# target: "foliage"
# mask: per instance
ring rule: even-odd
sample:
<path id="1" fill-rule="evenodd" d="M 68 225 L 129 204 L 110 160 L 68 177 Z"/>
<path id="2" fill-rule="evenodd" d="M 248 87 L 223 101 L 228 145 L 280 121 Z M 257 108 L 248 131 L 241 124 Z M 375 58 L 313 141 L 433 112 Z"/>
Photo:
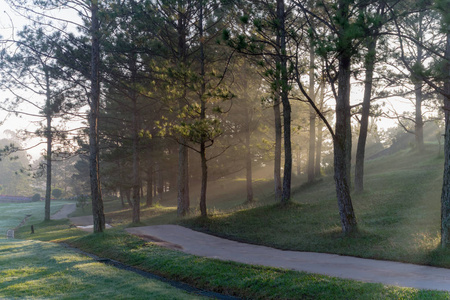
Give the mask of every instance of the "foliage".
<path id="1" fill-rule="evenodd" d="M 59 188 L 55 188 L 53 189 L 52 190 L 52 196 L 53 196 L 58 199 L 62 197 L 63 193 L 63 190 Z"/>
<path id="2" fill-rule="evenodd" d="M 32 200 L 34 202 L 40 201 L 41 199 L 41 197 L 39 193 L 37 193 L 33 195 Z"/>

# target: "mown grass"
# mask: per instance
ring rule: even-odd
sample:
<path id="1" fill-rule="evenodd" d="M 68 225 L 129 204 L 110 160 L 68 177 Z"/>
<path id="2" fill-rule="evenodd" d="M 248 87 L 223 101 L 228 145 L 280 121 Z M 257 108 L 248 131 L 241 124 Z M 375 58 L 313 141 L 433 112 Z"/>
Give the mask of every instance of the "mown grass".
<path id="1" fill-rule="evenodd" d="M 24 203 L 0 203 L 0 237 L 5 237 L 7 229 L 13 229 L 18 226 L 25 217 L 30 216 L 27 220 L 27 224 L 32 224 L 37 223 L 43 221 L 44 217 L 44 207 L 45 203 L 42 201 L 38 202 Z M 67 204 L 67 202 L 57 201 L 53 201 L 50 208 L 52 214 L 58 211 L 63 205 Z"/>
<path id="2" fill-rule="evenodd" d="M 147 279 L 133 273 L 117 269 L 98 262 L 86 256 L 68 250 L 58 244 L 35 241 L 26 241 L 8 240 L 2 239 L 0 243 L 0 298 L 5 299 L 137 299 L 197 299 L 198 297 L 185 293 L 159 281 Z"/>
<path id="3" fill-rule="evenodd" d="M 185 253 L 156 246 L 137 237 L 127 234 L 119 229 L 110 230 L 102 234 L 88 234 L 77 237 L 72 237 L 72 229 L 69 229 L 69 222 L 66 221 L 66 238 L 61 240 L 61 223 L 57 224 L 52 221 L 45 224 L 42 228 L 46 235 L 31 235 L 24 231 L 19 232 L 20 236 L 38 239 L 52 240 L 51 232 L 55 232 L 55 240 L 64 241 L 71 245 L 102 257 L 107 257 L 141 269 L 150 271 L 171 279 L 188 283 L 197 287 L 222 293 L 250 299 L 450 299 L 449 293 L 433 291 L 421 291 L 416 289 L 385 286 L 381 284 L 365 283 L 300 272 L 248 265 L 193 256 Z"/>
<path id="4" fill-rule="evenodd" d="M 270 246 L 283 249 L 335 253 L 360 257 L 391 260 L 446 267 L 450 267 L 450 251 L 439 248 L 440 224 L 440 196 L 442 185 L 442 158 L 437 157 L 433 150 L 420 155 L 408 150 L 393 155 L 368 162 L 366 172 L 366 192 L 353 196 L 354 206 L 359 225 L 359 231 L 351 236 L 342 236 L 333 179 L 329 176 L 311 185 L 301 185 L 294 189 L 293 201 L 286 206 L 274 204 L 228 213 L 220 213 L 207 218 L 195 218 L 185 219 L 181 223 L 192 228 L 237 240 Z"/>
<path id="5" fill-rule="evenodd" d="M 443 160 L 435 155 L 433 149 L 422 155 L 407 151 L 368 162 L 366 170 L 366 192 L 352 196 L 360 230 L 351 236 L 343 236 L 341 232 L 333 179 L 327 176 L 312 184 L 304 184 L 300 181 L 294 181 L 293 198 L 287 206 L 281 206 L 272 200 L 272 183 L 260 181 L 255 189 L 260 192 L 255 204 L 245 204 L 245 190 L 241 182 L 232 182 L 233 188 L 210 190 L 208 204 L 212 216 L 205 219 L 194 216 L 180 220 L 176 219 L 175 196 L 166 195 L 161 204 L 142 210 L 142 225 L 177 223 L 228 238 L 285 249 L 335 253 L 371 258 L 401 261 L 446 267 L 450 267 L 450 251 L 439 248 L 439 236 L 440 198 Z M 425 291 L 358 282 L 305 273 L 226 262 L 192 256 L 180 252 L 159 247 L 123 232 L 122 228 L 131 225 L 131 209 L 119 207 L 119 201 L 105 203 L 108 218 L 118 225 L 114 230 L 101 234 L 86 234 L 70 228 L 67 221 L 42 223 L 34 236 L 23 230 L 19 231 L 20 237 L 51 241 L 64 241 L 91 253 L 121 261 L 127 264 L 206 289 L 253 299 L 450 299 L 450 293 Z"/>

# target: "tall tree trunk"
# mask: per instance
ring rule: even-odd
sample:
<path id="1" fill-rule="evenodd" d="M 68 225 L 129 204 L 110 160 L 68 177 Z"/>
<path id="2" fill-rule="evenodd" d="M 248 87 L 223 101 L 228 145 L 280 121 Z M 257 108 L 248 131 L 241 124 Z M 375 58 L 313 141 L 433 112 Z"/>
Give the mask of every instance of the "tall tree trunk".
<path id="1" fill-rule="evenodd" d="M 93 223 L 94 233 L 99 233 L 104 231 L 105 227 L 105 219 L 102 196 L 101 189 L 99 158 L 99 147 L 98 124 L 99 113 L 100 93 L 100 76 L 99 72 L 100 62 L 100 48 L 99 37 L 100 25 L 98 17 L 98 0 L 91 0 L 91 25 L 90 32 L 92 41 L 91 54 L 91 76 L 90 99 L 89 128 L 89 145 L 90 153 L 89 157 L 90 167 L 90 179 L 92 203 Z"/>
<path id="2" fill-rule="evenodd" d="M 275 142 L 274 173 L 275 201 L 281 201 L 282 197 L 281 171 L 281 153 L 282 145 L 281 147 L 282 139 L 282 133 L 281 112 L 280 107 L 281 103 L 279 90 L 275 92 L 274 103 L 273 110 L 274 108 L 275 132 Z"/>
<path id="3" fill-rule="evenodd" d="M 424 125 L 422 113 L 423 91 L 423 81 L 420 77 L 420 75 L 417 76 L 413 74 L 412 78 L 413 78 L 415 94 L 415 142 L 418 152 L 422 153 L 424 150 L 424 144 L 423 127 Z M 416 47 L 417 53 L 416 67 L 421 69 L 423 64 L 423 49 L 419 42 Z M 423 38 L 423 32 L 422 23 L 424 15 L 421 11 L 419 14 L 419 30 L 417 34 L 417 40 L 422 42 Z"/>
<path id="4" fill-rule="evenodd" d="M 156 163 L 156 173 L 158 177 L 157 178 L 157 185 L 158 201 L 161 202 L 162 202 L 163 198 L 164 188 L 164 181 L 163 170 L 160 163 Z"/>
<path id="5" fill-rule="evenodd" d="M 322 154 L 323 132 L 323 124 L 321 120 L 320 119 L 317 123 L 317 142 L 316 149 L 315 170 L 315 176 L 320 178 L 321 174 L 321 164 Z M 323 78 L 320 83 L 320 87 L 319 106 L 320 111 L 323 111 L 324 105 L 324 104 L 325 82 Z"/>
<path id="6" fill-rule="evenodd" d="M 180 140 L 178 152 L 178 164 L 177 187 L 177 216 L 180 217 L 184 216 L 189 213 L 190 206 L 189 189 L 189 162 L 187 142 L 186 137 L 181 137 Z M 185 67 L 186 59 L 186 33 L 187 35 L 186 26 L 187 25 L 185 11 L 181 8 L 179 12 L 177 28 L 178 36 L 178 44 L 179 60 L 181 67 Z M 183 94 L 179 101 L 179 108 L 181 112 L 184 108 L 186 97 L 186 78 L 183 78 Z M 182 1 L 179 1 L 179 6 L 183 7 Z"/>
<path id="7" fill-rule="evenodd" d="M 205 71 L 205 55 L 204 51 L 203 30 L 203 5 L 202 1 L 199 1 L 199 9 L 200 13 L 199 22 L 200 52 L 200 75 L 201 81 L 200 102 L 201 104 L 200 119 L 202 122 L 206 121 L 206 100 L 203 98 L 206 92 Z M 200 202 L 200 206 L 201 216 L 206 217 L 207 215 L 206 201 L 207 179 L 207 170 L 206 147 L 206 134 L 202 132 L 201 137 L 200 145 L 201 167 L 201 185 Z"/>
<path id="8" fill-rule="evenodd" d="M 149 163 L 147 170 L 147 179 L 146 177 L 147 185 L 146 206 L 150 208 L 153 204 L 153 170 L 152 163 Z"/>
<path id="9" fill-rule="evenodd" d="M 339 63 L 338 78 L 338 93 L 336 101 L 336 116 L 335 135 L 333 143 L 334 145 L 334 175 L 339 211 L 341 219 L 341 223 L 344 234 L 348 234 L 357 230 L 357 223 L 352 204 L 350 193 L 350 165 L 351 153 L 350 100 L 351 54 L 351 42 L 347 36 L 346 32 L 348 24 L 343 23 L 339 29 L 339 36 L 341 43 L 341 52 L 338 58 Z M 341 20 L 347 20 L 349 12 L 349 2 L 345 0 L 339 0 L 338 7 L 338 15 Z"/>
<path id="10" fill-rule="evenodd" d="M 250 119 L 248 119 L 244 122 L 246 123 L 245 128 L 245 136 L 246 158 L 246 176 L 247 198 L 247 202 L 253 202 L 253 195 L 252 174 L 252 160 L 251 145 L 250 140 L 251 136 Z M 250 112 L 248 108 L 249 107 L 246 108 L 247 112 L 247 117 L 250 118 Z"/>
<path id="11" fill-rule="evenodd" d="M 284 151 L 285 155 L 283 180 L 282 203 L 285 203 L 290 200 L 291 194 L 292 159 L 291 136 L 291 108 L 288 96 L 289 91 L 287 67 L 286 46 L 285 14 L 285 7 L 284 0 L 277 0 L 277 15 L 279 24 L 278 33 L 279 37 L 281 77 L 281 99 L 283 106 L 283 111 Z"/>
<path id="12" fill-rule="evenodd" d="M 180 142 L 179 146 L 178 163 L 178 168 L 177 189 L 178 193 L 177 200 L 177 214 L 180 218 L 180 216 L 184 216 L 189 213 L 190 204 L 189 193 L 189 188 L 188 155 L 188 149 L 186 145 L 187 140 L 183 137 Z"/>
<path id="13" fill-rule="evenodd" d="M 138 98 L 135 88 L 137 72 L 136 61 L 137 57 L 135 53 L 132 52 L 129 65 L 131 71 L 131 75 L 132 89 L 130 92 L 130 96 L 132 103 L 132 121 L 133 127 L 132 138 L 132 142 L 133 178 L 132 194 L 133 204 L 133 210 L 132 223 L 140 223 L 140 190 L 141 186 L 140 169 L 139 146 L 140 137 L 139 139 L 140 121 L 138 103 L 137 104 Z"/>
<path id="14" fill-rule="evenodd" d="M 445 130 L 444 153 L 445 158 L 443 180 L 443 185 L 441 199 L 441 243 L 442 247 L 450 247 L 450 25 L 447 25 L 447 35 L 445 55 L 445 64 L 444 68 L 446 77 L 444 84 L 444 99 L 445 121 Z"/>
<path id="15" fill-rule="evenodd" d="M 373 81 L 373 76 L 374 68 L 376 57 L 376 48 L 377 38 L 375 37 L 370 39 L 368 43 L 368 53 L 366 57 L 365 64 L 365 68 L 366 72 L 365 76 L 364 95 L 362 109 L 359 135 L 356 155 L 355 168 L 355 192 L 362 192 L 364 188 L 363 184 L 364 174 L 364 170 L 365 150 L 367 137 L 368 133 L 369 119 Z"/>
<path id="16" fill-rule="evenodd" d="M 46 87 L 46 103 L 45 112 L 47 124 L 46 125 L 47 152 L 46 155 L 46 184 L 45 207 L 45 219 L 46 221 L 50 220 L 51 191 L 52 189 L 51 185 L 52 183 L 52 128 L 51 130 L 52 116 L 51 98 L 50 89 L 50 82 L 49 73 L 46 67 L 44 66 L 45 71 Z"/>
<path id="17" fill-rule="evenodd" d="M 310 104 L 309 113 L 309 141 L 308 164 L 308 182 L 310 183 L 314 181 L 315 177 L 315 169 L 314 158 L 315 154 L 316 132 L 315 133 L 316 125 L 316 113 L 313 107 Z M 309 77 L 309 96 L 314 103 L 315 99 L 315 93 L 314 89 L 315 85 L 314 74 L 314 61 L 315 57 L 314 52 L 314 48 L 311 37 L 310 48 L 310 54 Z"/>
<path id="18" fill-rule="evenodd" d="M 334 173 L 339 211 L 341 219 L 342 229 L 345 234 L 355 231 L 357 226 L 356 218 L 354 213 L 350 194 L 348 164 L 348 153 L 352 151 L 348 146 L 348 126 L 350 126 L 350 109 L 349 100 L 350 78 L 350 57 L 340 57 L 339 62 L 339 79 L 338 97 L 336 103 L 336 124 L 334 144 Z"/>

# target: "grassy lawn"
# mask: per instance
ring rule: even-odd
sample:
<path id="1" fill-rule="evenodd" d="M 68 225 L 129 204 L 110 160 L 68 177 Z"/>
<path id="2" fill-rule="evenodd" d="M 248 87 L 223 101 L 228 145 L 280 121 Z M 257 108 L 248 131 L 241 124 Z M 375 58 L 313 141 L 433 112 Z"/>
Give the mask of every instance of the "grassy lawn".
<path id="1" fill-rule="evenodd" d="M 15 203 L 0 203 L 0 236 L 3 237 L 5 236 L 8 229 L 12 229 L 19 225 L 24 218 L 28 215 L 32 215 L 27 219 L 27 224 L 32 224 L 42 222 L 44 218 L 44 207 L 45 203 L 42 201 L 38 202 L 24 203 L 19 204 Z M 51 212 L 52 214 L 56 212 L 65 204 L 68 202 L 58 201 L 52 201 L 51 206 Z"/>
<path id="2" fill-rule="evenodd" d="M 197 299 L 198 297 L 183 292 L 157 280 L 151 280 L 132 273 L 99 263 L 92 259 L 69 250 L 55 243 L 37 241 L 0 238 L 0 299 L 7 299 L 120 299 Z M 7 229 L 14 228 L 21 222 L 26 215 L 31 215 L 27 221 L 27 225 L 17 231 L 16 237 L 24 236 L 32 236 L 42 240 L 54 240 L 84 236 L 88 234 L 80 230 L 69 228 L 68 220 L 63 220 L 42 222 L 44 214 L 44 202 L 10 204 L 0 203 L 0 231 L 3 238 L 6 234 Z M 52 213 L 56 212 L 63 205 L 68 202 L 52 202 Z M 35 235 L 30 234 L 29 224 L 35 224 Z M 52 230 L 47 230 L 50 226 Z"/>
<path id="3" fill-rule="evenodd" d="M 439 245 L 440 229 L 440 196 L 442 185 L 442 172 L 443 160 L 436 157 L 435 151 L 431 150 L 423 155 L 419 155 L 406 151 L 368 162 L 365 185 L 367 189 L 363 194 L 353 195 L 354 206 L 359 225 L 359 233 L 346 237 L 342 236 L 333 180 L 331 176 L 313 184 L 295 187 L 292 202 L 285 207 L 275 204 L 240 210 L 234 212 L 216 214 L 207 219 L 191 218 L 183 220 L 182 225 L 237 240 L 270 246 L 282 249 L 335 253 L 360 257 L 391 260 L 446 267 L 450 267 L 450 251 L 441 249 Z"/>
<path id="4" fill-rule="evenodd" d="M 195 211 L 191 217 L 180 220 L 176 218 L 176 195 L 167 194 L 161 202 L 153 207 L 142 207 L 142 224 L 130 224 L 131 212 L 130 208 L 122 208 L 119 200 L 105 201 L 106 219 L 111 220 L 115 228 L 103 234 L 88 234 L 72 228 L 67 220 L 44 222 L 36 225 L 36 233 L 32 236 L 26 227 L 17 232 L 19 238 L 43 241 L 65 242 L 101 257 L 107 257 L 163 276 L 171 279 L 188 283 L 200 288 L 250 299 L 450 299 L 450 293 L 402 288 L 359 282 L 279 269 L 252 266 L 198 257 L 159 247 L 125 233 L 122 228 L 129 226 L 177 223 L 220 236 L 284 249 L 334 253 L 379 259 L 385 259 L 446 267 L 450 267 L 450 251 L 439 248 L 440 197 L 443 159 L 436 156 L 433 148 L 421 155 L 406 151 L 368 162 L 366 170 L 365 193 L 352 196 L 360 230 L 351 236 L 343 236 L 341 232 L 333 180 L 330 175 L 312 184 L 304 185 L 298 178 L 294 179 L 293 200 L 285 207 L 273 202 L 272 183 L 264 180 L 258 181 L 255 188 L 258 200 L 253 204 L 245 204 L 245 186 L 241 179 L 226 185 L 220 181 L 210 185 L 208 205 L 211 215 L 208 219 L 196 217 Z M 195 206 L 195 195 L 192 202 Z"/>
<path id="5" fill-rule="evenodd" d="M 98 262 L 86 256 L 78 254 L 54 243 L 25 240 L 20 241 L 0 239 L 0 298 L 69 299 L 196 299 L 197 297 L 190 295 L 158 281 L 148 279 L 133 273 L 117 269 Z"/>
<path id="6" fill-rule="evenodd" d="M 19 231 L 20 236 L 39 240 L 56 241 L 63 241 L 71 245 L 102 257 L 107 257 L 141 269 L 150 271 L 171 279 L 185 282 L 200 288 L 250 299 L 450 299 L 449 293 L 386 286 L 379 284 L 365 283 L 300 272 L 240 264 L 193 256 L 177 251 L 159 247 L 134 236 L 129 235 L 119 229 L 113 229 L 101 234 L 84 234 L 74 238 L 73 233 L 74 229 L 69 229 L 69 223 L 51 221 L 41 225 L 41 232 L 31 236 L 27 231 Z"/>

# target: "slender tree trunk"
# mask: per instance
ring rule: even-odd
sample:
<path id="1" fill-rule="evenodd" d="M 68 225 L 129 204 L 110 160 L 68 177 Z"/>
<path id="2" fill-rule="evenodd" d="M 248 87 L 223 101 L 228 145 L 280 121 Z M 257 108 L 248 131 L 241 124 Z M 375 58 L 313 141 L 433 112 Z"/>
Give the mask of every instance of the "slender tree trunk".
<path id="1" fill-rule="evenodd" d="M 100 80 L 99 76 L 100 58 L 100 52 L 99 33 L 100 29 L 98 15 L 98 0 L 91 0 L 91 36 L 92 40 L 91 55 L 91 76 L 90 99 L 89 128 L 89 143 L 90 153 L 89 157 L 90 165 L 90 177 L 92 204 L 93 222 L 94 233 L 99 233 L 104 231 L 105 227 L 105 220 L 101 188 L 99 158 L 99 147 L 98 124 L 99 113 L 100 93 Z"/>
<path id="2" fill-rule="evenodd" d="M 130 96 L 132 103 L 132 123 L 133 125 L 132 140 L 133 180 L 132 192 L 133 206 L 133 214 L 132 219 L 133 223 L 140 223 L 140 190 L 141 186 L 140 169 L 139 144 L 140 140 L 139 136 L 140 124 L 140 120 L 138 104 L 138 98 L 137 94 L 135 90 L 135 86 L 137 73 L 136 66 L 136 54 L 132 53 L 129 65 L 131 71 L 131 75 L 132 89 L 130 92 Z"/>
<path id="3" fill-rule="evenodd" d="M 315 170 L 314 157 L 315 153 L 316 133 L 315 131 L 316 127 L 316 113 L 313 107 L 310 104 L 309 109 L 309 141 L 308 164 L 308 182 L 310 183 L 314 181 L 315 177 Z M 314 61 L 315 57 L 314 52 L 314 47 L 311 38 L 310 47 L 310 54 L 309 77 L 309 96 L 314 103 L 315 99 L 315 93 L 314 89 L 315 85 L 314 74 Z"/>
<path id="4" fill-rule="evenodd" d="M 415 93 L 415 142 L 417 150 L 421 154 L 424 150 L 424 144 L 423 127 L 424 125 L 422 113 L 423 91 L 422 87 L 423 85 L 423 81 L 420 77 L 413 74 L 412 78 L 413 78 Z M 416 66 L 421 68 L 423 64 L 423 49 L 420 44 L 417 44 L 417 55 Z M 419 30 L 417 40 L 422 41 L 423 39 L 423 28 L 422 30 L 423 12 L 419 12 Z"/>
<path id="5" fill-rule="evenodd" d="M 441 245 L 446 248 L 450 247 L 450 25 L 447 25 L 447 35 L 445 55 L 446 62 L 444 68 L 446 77 L 444 84 L 444 99 L 445 121 L 445 130 L 444 153 L 445 158 L 443 180 L 443 185 L 441 199 Z"/>
<path id="6" fill-rule="evenodd" d="M 291 108 L 288 96 L 288 92 L 289 88 L 288 83 L 286 50 L 285 10 L 284 0 L 277 0 L 277 14 L 279 25 L 278 32 L 280 45 L 281 77 L 281 99 L 283 106 L 284 151 L 285 155 L 284 168 L 283 184 L 282 197 L 281 202 L 285 203 L 289 201 L 291 196 L 291 187 L 292 165 L 291 131 Z"/>
<path id="7" fill-rule="evenodd" d="M 281 112 L 280 107 L 281 103 L 280 98 L 278 90 L 275 95 L 274 103 L 273 110 L 274 108 L 275 130 L 275 141 L 274 174 L 275 194 L 275 198 L 276 202 L 281 201 L 282 197 L 281 171 L 281 149 L 282 135 Z"/>
<path id="8" fill-rule="evenodd" d="M 342 24 L 338 34 L 342 44 L 340 45 L 342 48 L 341 53 L 338 58 L 339 63 L 338 78 L 338 93 L 336 101 L 336 124 L 334 140 L 334 174 L 339 211 L 341 219 L 341 223 L 344 234 L 348 234 L 357 230 L 357 223 L 352 204 L 350 193 L 350 166 L 351 152 L 350 101 L 351 53 L 351 43 L 346 34 L 346 24 Z M 343 20 L 347 19 L 349 12 L 349 2 L 345 0 L 339 0 L 338 7 L 338 15 Z"/>
<path id="9" fill-rule="evenodd" d="M 252 175 L 252 157 L 250 139 L 251 138 L 250 121 L 248 118 L 246 121 L 245 136 L 246 158 L 246 176 L 247 198 L 247 202 L 253 202 L 253 196 Z M 247 116 L 250 117 L 250 113 L 248 107 L 247 110 Z"/>
<path id="10" fill-rule="evenodd" d="M 201 105 L 200 118 L 201 122 L 206 120 L 206 100 L 203 98 L 206 92 L 205 71 L 205 58 L 203 36 L 203 5 L 202 1 L 199 1 L 200 14 L 199 21 L 200 50 L 200 68 L 201 88 L 200 99 Z M 206 134 L 202 132 L 200 145 L 201 167 L 201 173 L 202 171 L 201 180 L 200 207 L 201 216 L 206 217 L 207 215 L 206 201 L 207 179 L 207 170 L 206 147 Z"/>
<path id="11" fill-rule="evenodd" d="M 364 170 L 365 150 L 367 137 L 368 133 L 369 119 L 373 81 L 373 76 L 374 68 L 376 57 L 376 48 L 377 38 L 375 37 L 368 42 L 368 52 L 365 63 L 365 71 L 366 69 L 364 92 L 363 104 L 362 109 L 359 135 L 357 149 L 355 165 L 355 192 L 362 192 L 364 189 L 363 182 L 364 174 Z"/>
<path id="12" fill-rule="evenodd" d="M 179 218 L 188 214 L 190 209 L 189 186 L 189 162 L 187 141 L 185 137 L 181 137 L 180 140 L 178 152 L 178 164 L 177 187 L 177 214 Z M 178 37 L 179 60 L 183 68 L 185 67 L 186 59 L 186 22 L 186 16 L 184 10 L 180 8 L 177 27 Z M 179 101 L 179 108 L 181 112 L 184 107 L 187 93 L 186 90 L 186 77 L 183 80 L 183 94 Z M 183 7 L 182 1 L 179 1 L 179 6 Z"/>
<path id="13" fill-rule="evenodd" d="M 47 124 L 46 125 L 47 150 L 46 157 L 46 185 L 45 208 L 45 219 L 46 221 L 50 220 L 51 193 L 52 187 L 51 188 L 52 180 L 52 128 L 51 130 L 52 116 L 51 98 L 50 89 L 50 82 L 48 70 L 44 67 L 45 71 L 46 87 L 46 104 L 45 111 Z"/>
<path id="14" fill-rule="evenodd" d="M 156 165 L 157 171 L 156 173 L 158 177 L 157 178 L 157 185 L 158 201 L 162 202 L 163 198 L 164 188 L 164 181 L 163 170 L 161 167 L 160 163 L 157 163 Z"/>
<path id="15" fill-rule="evenodd" d="M 177 198 L 178 202 L 177 209 L 177 216 L 184 216 L 189 213 L 190 202 L 189 195 L 188 158 L 188 148 L 185 146 L 186 140 L 185 138 L 181 138 L 181 142 L 179 146 L 178 165 L 178 171 L 177 188 L 178 194 Z"/>
<path id="16" fill-rule="evenodd" d="M 120 159 L 117 160 L 117 165 L 119 172 L 119 178 L 120 182 L 118 184 L 119 192 L 119 196 L 121 200 L 122 208 L 126 207 L 125 206 L 124 199 L 124 192 L 123 181 L 124 183 L 122 168 Z"/>
<path id="17" fill-rule="evenodd" d="M 356 218 L 354 213 L 350 194 L 348 164 L 348 153 L 352 150 L 348 148 L 348 129 L 350 117 L 349 92 L 350 86 L 350 57 L 341 57 L 339 60 L 339 84 L 338 97 L 336 103 L 336 124 L 334 144 L 334 176 L 335 180 L 339 211 L 341 219 L 342 229 L 345 234 L 355 231 L 357 227 Z"/>
<path id="18" fill-rule="evenodd" d="M 120 184 L 119 186 L 119 195 L 121 202 L 122 208 L 125 208 L 124 195 L 123 188 Z"/>
<path id="19" fill-rule="evenodd" d="M 153 168 L 151 162 L 148 166 L 147 171 L 147 186 L 146 205 L 147 207 L 151 207 L 153 204 Z"/>
<path id="20" fill-rule="evenodd" d="M 320 178 L 321 174 L 321 165 L 322 153 L 323 131 L 323 124 L 321 120 L 320 119 L 317 123 L 317 142 L 316 149 L 315 170 L 315 176 Z M 319 107 L 320 111 L 323 111 L 324 104 L 325 82 L 324 80 L 321 80 L 320 87 L 320 94 L 319 101 L 320 99 Z"/>

